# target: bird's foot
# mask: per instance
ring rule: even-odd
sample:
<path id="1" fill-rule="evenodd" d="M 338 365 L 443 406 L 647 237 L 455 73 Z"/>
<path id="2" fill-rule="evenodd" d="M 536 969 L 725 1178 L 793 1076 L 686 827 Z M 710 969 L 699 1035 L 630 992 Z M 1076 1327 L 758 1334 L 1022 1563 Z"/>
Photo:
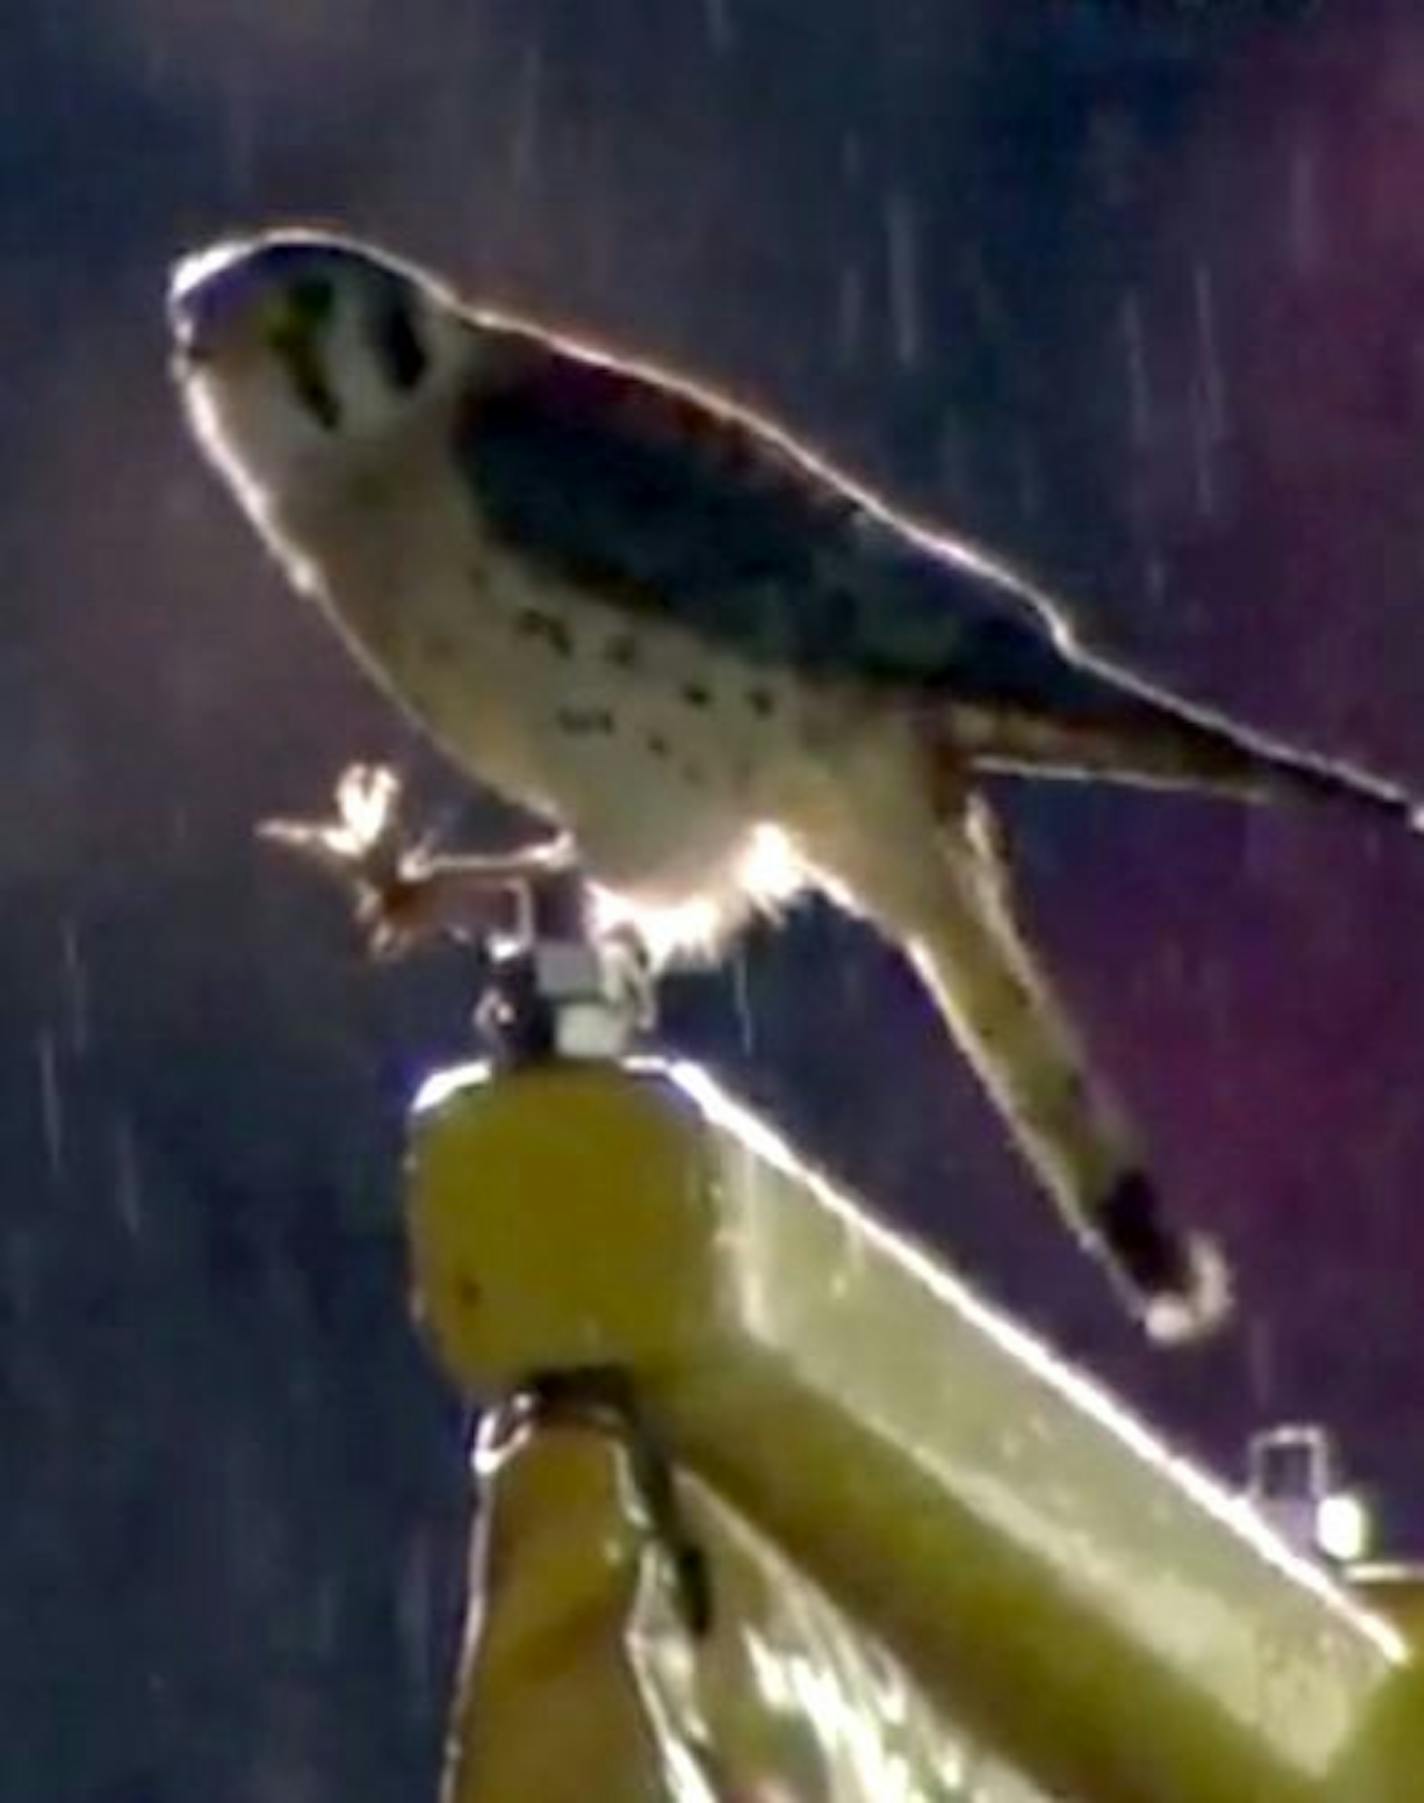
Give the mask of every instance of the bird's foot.
<path id="1" fill-rule="evenodd" d="M 285 847 L 337 874 L 354 890 L 356 921 L 374 957 L 398 958 L 423 941 L 442 935 L 526 944 L 535 936 L 535 896 L 542 887 L 573 872 L 573 842 L 565 837 L 495 855 L 436 855 L 427 843 L 409 839 L 400 816 L 401 782 L 386 766 L 355 764 L 344 770 L 335 788 L 336 816 L 325 821 L 266 820 L 258 827 L 260 837 Z"/>

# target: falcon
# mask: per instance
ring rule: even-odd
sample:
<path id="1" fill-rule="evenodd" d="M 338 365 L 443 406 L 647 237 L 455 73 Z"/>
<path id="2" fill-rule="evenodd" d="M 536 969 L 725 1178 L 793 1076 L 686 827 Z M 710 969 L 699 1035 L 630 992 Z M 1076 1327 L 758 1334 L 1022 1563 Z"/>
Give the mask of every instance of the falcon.
<path id="1" fill-rule="evenodd" d="M 176 377 L 196 439 L 294 585 L 320 604 L 365 666 L 470 774 L 571 837 L 605 921 L 633 924 L 658 960 L 712 952 L 756 910 L 812 886 L 870 923 L 907 954 L 1041 1183 L 1153 1337 L 1180 1340 L 1213 1327 L 1230 1304 L 1225 1263 L 1209 1239 L 1172 1223 L 1123 1110 L 1097 1075 L 1017 916 L 1002 841 L 981 779 L 999 773 L 1219 791 L 1248 801 L 1315 801 L 1414 826 L 1415 802 L 1372 776 L 1282 747 L 1166 693 L 1083 649 L 1061 608 L 1025 576 L 961 538 L 910 519 L 768 421 L 683 379 L 518 318 L 465 306 L 437 279 L 358 241 L 282 229 L 187 256 L 171 274 L 168 307 Z"/>

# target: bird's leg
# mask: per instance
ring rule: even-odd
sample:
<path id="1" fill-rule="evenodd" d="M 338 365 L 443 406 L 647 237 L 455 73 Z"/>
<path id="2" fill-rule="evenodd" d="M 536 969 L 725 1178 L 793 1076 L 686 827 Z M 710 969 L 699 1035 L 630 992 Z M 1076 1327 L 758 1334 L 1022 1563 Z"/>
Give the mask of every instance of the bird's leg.
<path id="1" fill-rule="evenodd" d="M 539 892 L 573 872 L 573 843 L 564 837 L 495 855 L 439 855 L 407 837 L 400 819 L 400 782 L 393 772 L 380 766 L 353 765 L 344 772 L 336 787 L 336 817 L 326 821 L 268 820 L 258 828 L 262 837 L 286 846 L 344 878 L 354 888 L 357 921 L 375 955 L 393 958 L 426 939 L 445 933 L 477 939 L 504 938 L 523 943 L 534 937 Z"/>
<path id="2" fill-rule="evenodd" d="M 259 832 L 333 871 L 354 891 L 356 919 L 374 956 L 400 957 L 425 939 L 444 934 L 475 941 L 483 960 L 483 989 L 473 1018 L 498 1062 L 511 1067 L 562 1057 L 614 1057 L 656 1017 L 654 973 L 645 948 L 630 930 L 593 934 L 586 891 L 575 867 L 572 841 L 566 837 L 494 855 L 439 855 L 407 838 L 398 820 L 400 788 L 394 773 L 381 767 L 352 766 L 337 783 L 335 818 L 319 822 L 267 821 Z"/>
<path id="3" fill-rule="evenodd" d="M 357 917 L 377 956 L 399 955 L 419 941 L 442 934 L 468 938 L 506 938 L 523 945 L 535 936 L 538 890 L 554 878 L 573 871 L 573 858 L 567 841 L 559 839 L 496 855 L 438 855 L 416 848 L 404 854 L 390 879 L 379 887 L 365 881 L 358 896 Z"/>

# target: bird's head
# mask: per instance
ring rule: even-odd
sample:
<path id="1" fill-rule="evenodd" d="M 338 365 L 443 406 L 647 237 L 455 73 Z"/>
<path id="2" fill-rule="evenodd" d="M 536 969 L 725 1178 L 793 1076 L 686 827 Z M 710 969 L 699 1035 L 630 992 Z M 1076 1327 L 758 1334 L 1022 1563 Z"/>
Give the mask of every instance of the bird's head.
<path id="1" fill-rule="evenodd" d="M 195 428 L 207 449 L 250 504 L 303 483 L 329 481 L 386 454 L 449 396 L 471 354 L 472 337 L 451 295 L 416 271 L 352 241 L 311 232 L 279 231 L 244 240 L 223 242 L 181 259 L 171 275 L 168 302 L 174 369 Z"/>

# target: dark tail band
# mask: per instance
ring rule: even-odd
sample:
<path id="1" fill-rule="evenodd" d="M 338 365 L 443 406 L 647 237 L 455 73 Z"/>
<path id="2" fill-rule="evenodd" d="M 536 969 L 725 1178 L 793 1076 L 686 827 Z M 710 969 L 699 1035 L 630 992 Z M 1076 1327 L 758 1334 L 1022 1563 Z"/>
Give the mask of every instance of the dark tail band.
<path id="1" fill-rule="evenodd" d="M 1212 1243 L 1199 1236 L 1178 1234 L 1166 1223 L 1155 1188 L 1141 1172 L 1125 1175 L 1096 1213 L 1095 1220 L 1106 1261 L 1153 1338 L 1167 1343 L 1201 1338 L 1213 1331 L 1231 1310 L 1231 1287 L 1226 1263 Z"/>

